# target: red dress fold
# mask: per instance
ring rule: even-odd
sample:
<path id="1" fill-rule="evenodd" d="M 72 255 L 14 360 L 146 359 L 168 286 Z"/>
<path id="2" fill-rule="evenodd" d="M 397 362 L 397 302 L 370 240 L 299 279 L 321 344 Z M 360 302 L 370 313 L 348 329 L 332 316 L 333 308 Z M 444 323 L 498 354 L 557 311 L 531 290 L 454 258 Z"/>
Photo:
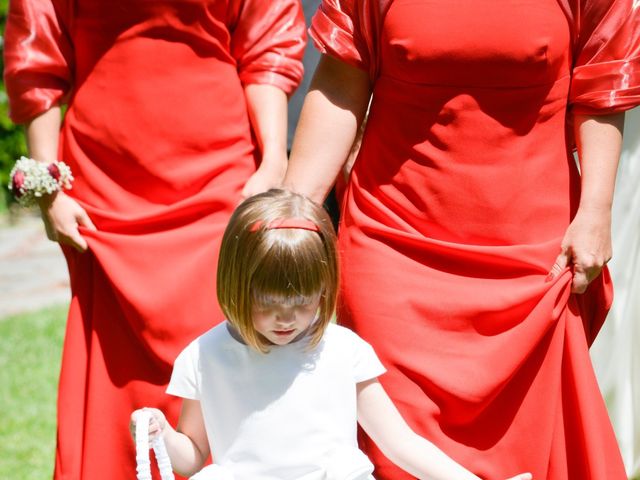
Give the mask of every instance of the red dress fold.
<path id="1" fill-rule="evenodd" d="M 526 470 L 545 480 L 621 480 L 626 478 L 613 431 L 591 367 L 587 348 L 601 325 L 613 298 L 607 270 L 580 296 L 570 294 L 571 272 L 567 269 L 554 281 L 545 280 L 580 199 L 580 180 L 567 131 L 568 111 L 609 113 L 637 105 L 638 76 L 634 58 L 640 39 L 630 33 L 639 20 L 629 1 L 486 0 L 471 2 L 400 0 L 372 2 L 365 0 L 326 0 L 312 25 L 311 34 L 323 52 L 370 72 L 374 88 L 367 126 L 346 194 L 339 235 L 343 290 L 338 318 L 372 344 L 389 372 L 380 379 L 410 425 L 483 479 L 503 479 Z M 364 436 L 363 443 L 376 465 L 375 477 L 382 480 L 412 479 L 392 465 Z"/>
<path id="2" fill-rule="evenodd" d="M 180 401 L 164 394 L 175 357 L 191 340 L 223 319 L 214 295 L 217 255 L 222 232 L 259 157 L 251 132 L 243 86 L 250 83 L 269 83 L 290 93 L 301 79 L 305 24 L 298 1 L 264 2 L 260 0 L 215 1 L 133 0 L 110 1 L 16 0 L 11 2 L 5 39 L 6 79 L 13 121 L 25 122 L 57 103 L 70 99 L 60 137 L 60 158 L 70 165 L 76 180 L 70 193 L 87 211 L 98 231 L 81 230 L 90 245 L 85 255 L 64 248 L 71 276 L 72 296 L 64 348 L 58 400 L 58 437 L 55 478 L 61 480 L 135 478 L 135 455 L 128 428 L 130 411 L 144 405 L 162 408 L 175 424 Z"/>

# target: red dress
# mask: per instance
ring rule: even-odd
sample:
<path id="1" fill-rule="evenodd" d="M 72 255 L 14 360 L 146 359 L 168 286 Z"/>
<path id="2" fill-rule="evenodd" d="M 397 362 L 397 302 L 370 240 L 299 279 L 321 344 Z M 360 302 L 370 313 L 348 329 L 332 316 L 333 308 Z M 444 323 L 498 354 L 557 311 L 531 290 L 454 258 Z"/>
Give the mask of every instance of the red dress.
<path id="1" fill-rule="evenodd" d="M 71 277 L 72 295 L 62 365 L 58 403 L 58 437 L 55 478 L 59 480 L 134 479 L 135 456 L 128 428 L 130 411 L 143 405 L 162 407 L 175 425 L 180 401 L 164 394 L 175 357 L 191 340 L 223 319 L 216 302 L 215 278 L 219 240 L 246 180 L 254 172 L 257 154 L 247 114 L 243 85 L 254 83 L 273 84 L 290 93 L 301 79 L 305 27 L 301 8 L 296 0 L 265 2 L 261 0 L 191 1 L 165 0 L 12 0 L 5 37 L 6 79 L 13 120 L 20 123 L 69 98 L 60 140 L 60 158 L 70 165 L 76 179 L 71 194 L 86 210 L 97 227 L 97 232 L 82 231 L 90 246 L 84 255 L 65 248 Z"/>
<path id="2" fill-rule="evenodd" d="M 555 0 L 393 0 L 325 1 L 310 31 L 322 51 L 372 73 L 373 97 L 366 130 L 345 198 L 340 233 L 343 294 L 338 318 L 372 344 L 389 372 L 380 379 L 411 426 L 482 478 L 501 479 L 529 470 L 537 480 L 620 480 L 626 478 L 616 442 L 590 363 L 587 347 L 603 321 L 612 298 L 607 271 L 581 296 L 570 295 L 571 273 L 568 269 L 555 281 L 546 281 L 580 197 L 580 180 L 565 127 L 568 103 L 579 113 L 622 111 L 640 102 L 638 20 L 631 18 L 630 2 L 593 1 L 566 5 Z M 387 461 L 368 439 L 363 440 L 376 465 L 376 478 L 390 480 L 410 478 Z M 573 26 L 580 11 L 580 41 Z"/>

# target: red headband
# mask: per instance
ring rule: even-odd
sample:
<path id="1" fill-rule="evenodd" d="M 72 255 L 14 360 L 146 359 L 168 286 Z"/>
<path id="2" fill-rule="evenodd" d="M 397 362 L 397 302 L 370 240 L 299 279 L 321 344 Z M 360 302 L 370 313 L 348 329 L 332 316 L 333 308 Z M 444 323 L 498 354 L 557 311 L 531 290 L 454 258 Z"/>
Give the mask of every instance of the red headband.
<path id="1" fill-rule="evenodd" d="M 255 232 L 264 227 L 266 229 L 302 229 L 316 232 L 320 232 L 319 227 L 313 221 L 300 218 L 280 218 L 267 223 L 260 220 L 254 223 L 250 228 L 250 232 Z"/>

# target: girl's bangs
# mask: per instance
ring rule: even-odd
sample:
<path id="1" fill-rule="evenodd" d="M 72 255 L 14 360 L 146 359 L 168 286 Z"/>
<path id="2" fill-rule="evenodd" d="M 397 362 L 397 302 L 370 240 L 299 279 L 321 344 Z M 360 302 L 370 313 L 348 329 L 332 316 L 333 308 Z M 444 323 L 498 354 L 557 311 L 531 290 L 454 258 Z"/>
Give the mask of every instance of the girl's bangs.
<path id="1" fill-rule="evenodd" d="M 327 261 L 321 238 L 316 233 L 302 232 L 294 232 L 299 235 L 282 235 L 280 231 L 278 237 L 266 251 L 256 266 L 251 281 L 251 293 L 252 301 L 257 305 L 270 305 L 274 304 L 301 305 L 312 303 L 318 299 L 318 295 L 322 294 L 327 280 Z M 293 241 L 296 236 L 298 241 Z"/>

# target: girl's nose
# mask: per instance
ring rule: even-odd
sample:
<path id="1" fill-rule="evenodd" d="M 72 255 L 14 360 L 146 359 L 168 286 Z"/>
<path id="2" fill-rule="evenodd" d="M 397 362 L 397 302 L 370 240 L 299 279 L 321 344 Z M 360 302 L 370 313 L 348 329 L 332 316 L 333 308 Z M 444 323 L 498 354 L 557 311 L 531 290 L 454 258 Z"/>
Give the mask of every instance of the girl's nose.
<path id="1" fill-rule="evenodd" d="M 277 322 L 282 323 L 290 323 L 294 321 L 295 321 L 295 312 L 292 308 L 291 310 L 287 309 L 281 311 L 276 314 L 276 318 Z"/>

